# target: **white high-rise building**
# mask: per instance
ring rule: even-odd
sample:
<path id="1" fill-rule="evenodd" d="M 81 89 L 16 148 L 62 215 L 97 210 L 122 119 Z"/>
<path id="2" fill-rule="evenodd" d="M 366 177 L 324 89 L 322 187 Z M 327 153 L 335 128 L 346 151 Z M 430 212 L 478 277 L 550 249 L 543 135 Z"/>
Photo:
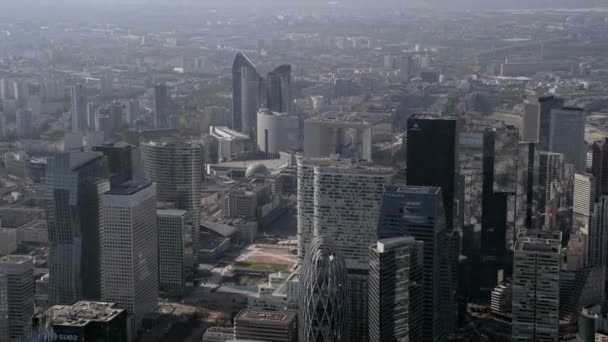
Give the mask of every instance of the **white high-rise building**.
<path id="1" fill-rule="evenodd" d="M 392 169 L 368 167 L 361 165 L 354 165 L 349 161 L 326 159 L 300 159 L 298 163 L 298 224 L 299 254 L 302 258 L 314 236 L 325 235 L 331 236 L 345 259 L 348 268 L 365 269 L 369 268 L 367 247 L 377 240 L 377 227 L 385 184 L 389 183 L 393 173 Z"/>
<path id="2" fill-rule="evenodd" d="M 586 117 L 583 109 L 565 107 L 562 109 L 555 109 L 551 110 L 551 117 L 549 137 L 549 151 L 564 154 L 566 163 L 575 165 L 576 172 L 584 173 L 586 169 L 586 161 L 587 151 L 584 138 L 585 134 Z"/>
<path id="3" fill-rule="evenodd" d="M 24 336 L 28 336 L 32 330 L 32 319 L 34 312 L 34 283 L 33 272 L 34 266 L 32 257 L 23 255 L 11 255 L 0 258 L 0 341 L 21 341 Z"/>
<path id="4" fill-rule="evenodd" d="M 102 243 L 102 288 L 103 300 L 116 303 L 134 317 L 135 326 L 139 327 L 143 318 L 156 310 L 158 302 L 158 236 L 156 209 L 156 186 L 152 183 L 145 183 L 130 181 L 113 188 L 102 196 L 102 228 L 103 232 Z"/>
<path id="5" fill-rule="evenodd" d="M 574 179 L 573 214 L 573 219 L 574 229 L 578 231 L 581 230 L 587 232 L 589 225 L 590 213 L 593 208 L 594 192 L 593 194 L 594 186 L 594 180 L 593 175 L 576 173 Z"/>
<path id="6" fill-rule="evenodd" d="M 557 342 L 559 338 L 559 294 L 561 259 L 561 232 L 534 230 L 525 230 L 520 232 L 514 248 L 513 292 L 512 313 L 512 341 L 552 341 Z"/>

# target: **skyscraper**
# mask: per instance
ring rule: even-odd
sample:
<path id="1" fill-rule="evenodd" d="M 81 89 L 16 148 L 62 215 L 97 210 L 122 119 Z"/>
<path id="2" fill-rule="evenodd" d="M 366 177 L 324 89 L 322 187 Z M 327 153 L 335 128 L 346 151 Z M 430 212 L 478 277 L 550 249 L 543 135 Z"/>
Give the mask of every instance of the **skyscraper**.
<path id="1" fill-rule="evenodd" d="M 345 261 L 340 254 L 338 249 L 330 238 L 318 235 L 311 243 L 310 248 L 302 265 L 301 280 L 301 295 L 299 301 L 298 327 L 299 341 L 330 341 L 334 342 L 349 341 L 349 327 L 348 323 L 349 310 L 348 305 L 349 301 L 347 268 Z"/>
<path id="2" fill-rule="evenodd" d="M 452 117 L 440 117 L 424 114 L 416 114 L 408 119 L 407 132 L 407 184 L 415 186 L 427 186 L 440 187 L 443 197 L 446 218 L 449 230 L 453 228 L 454 214 L 454 203 L 456 175 L 458 168 L 458 124 L 456 119 Z"/>
<path id="3" fill-rule="evenodd" d="M 314 236 L 324 235 L 331 236 L 348 266 L 350 301 L 350 315 L 351 341 L 367 341 L 367 321 L 367 274 L 369 266 L 369 255 L 366 248 L 377 239 L 377 227 L 384 188 L 393 175 L 393 170 L 353 164 L 349 161 L 325 159 L 305 159 L 299 161 L 299 172 L 304 177 L 298 180 L 302 190 L 302 202 L 298 201 L 299 217 L 300 251 L 308 251 L 306 243 L 312 240 Z M 302 217 L 312 209 L 312 219 Z"/>
<path id="4" fill-rule="evenodd" d="M 559 341 L 559 295 L 561 259 L 561 232 L 556 232 L 533 230 L 524 230 L 519 233 L 514 251 L 513 299 L 512 306 L 512 341 Z"/>
<path id="5" fill-rule="evenodd" d="M 483 162 L 482 167 L 483 171 L 482 190 L 482 221 L 481 242 L 482 268 L 480 283 L 482 291 L 488 295 L 497 284 L 497 276 L 499 271 L 505 269 L 505 265 L 508 247 L 513 245 L 515 229 L 514 215 L 515 209 L 515 198 L 517 187 L 517 165 L 519 134 L 518 129 L 512 126 L 507 126 L 503 124 L 498 124 L 485 129 L 483 136 Z"/>
<path id="6" fill-rule="evenodd" d="M 103 270 L 102 292 L 104 301 L 116 303 L 134 317 L 137 328 L 144 317 L 154 311 L 158 304 L 158 232 L 156 214 L 156 188 L 154 184 L 147 182 L 142 183 L 130 181 L 113 188 L 102 196 L 103 214 L 102 262 Z"/>
<path id="7" fill-rule="evenodd" d="M 608 138 L 603 139 L 605 140 L 596 141 L 593 145 L 592 172 L 595 179 L 595 190 L 594 192 L 596 201 L 601 195 L 608 194 Z"/>
<path id="8" fill-rule="evenodd" d="M 541 151 L 547 151 L 549 147 L 550 132 L 551 112 L 552 109 L 561 109 L 564 104 L 564 100 L 553 96 L 543 96 L 535 99 L 529 99 L 525 101 L 523 140 L 525 141 L 538 143 L 538 149 Z"/>
<path id="9" fill-rule="evenodd" d="M 184 210 L 168 209 L 157 210 L 158 223 L 159 277 L 159 290 L 171 296 L 182 296 L 184 293 L 184 283 L 186 279 L 186 266 L 192 264 L 192 247 L 190 233 L 191 235 L 191 220 L 188 216 L 188 212 Z"/>
<path id="10" fill-rule="evenodd" d="M 157 84 L 154 89 L 154 102 L 155 106 L 154 119 L 154 128 L 168 128 L 169 108 L 169 87 L 165 84 Z"/>
<path id="11" fill-rule="evenodd" d="M 536 207 L 536 192 L 538 188 L 539 166 L 539 156 L 536 147 L 537 144 L 529 142 L 520 142 L 518 147 L 517 168 L 517 182 L 515 216 L 515 230 L 526 229 L 532 229 L 535 227 Z"/>
<path id="12" fill-rule="evenodd" d="M 270 111 L 282 113 L 291 113 L 292 98 L 291 91 L 291 65 L 286 64 L 278 67 L 269 73 L 267 79 L 268 89 L 267 106 Z"/>
<path id="13" fill-rule="evenodd" d="M 541 152 L 539 155 L 539 185 L 537 193 L 537 204 L 538 220 L 537 218 L 538 229 L 546 229 L 553 230 L 558 229 L 557 224 L 557 215 L 559 211 L 563 206 L 564 198 L 564 191 L 566 190 L 565 177 L 565 159 L 563 154 L 550 152 Z"/>
<path id="14" fill-rule="evenodd" d="M 588 244 L 589 242 L 588 251 L 588 266 L 608 266 L 608 196 L 602 195 L 597 202 L 594 203 L 589 230 Z"/>
<path id="15" fill-rule="evenodd" d="M 81 84 L 75 84 L 71 89 L 71 108 L 72 128 L 72 132 L 85 132 L 88 128 L 87 107 L 85 95 L 85 87 Z"/>
<path id="16" fill-rule="evenodd" d="M 47 161 L 46 182 L 46 214 L 49 238 L 49 301 L 52 305 L 59 304 L 70 304 L 82 299 L 98 300 L 101 296 L 101 257 L 100 253 L 101 237 L 100 221 L 101 195 L 110 188 L 107 160 L 100 153 L 92 152 L 59 153 Z"/>
<path id="17" fill-rule="evenodd" d="M 380 240 L 369 248 L 370 256 L 369 295 L 369 341 L 373 342 L 392 341 L 422 341 L 423 279 L 423 241 L 417 241 L 412 237 L 401 237 Z"/>
<path id="18" fill-rule="evenodd" d="M 239 52 L 235 57 L 232 68 L 233 85 L 232 124 L 232 128 L 237 131 L 245 133 L 250 135 L 256 129 L 256 114 L 259 107 L 260 77 L 254 64 L 243 53 Z"/>
<path id="19" fill-rule="evenodd" d="M 580 108 L 565 107 L 562 109 L 551 109 L 551 116 L 549 138 L 549 151 L 564 154 L 566 163 L 574 164 L 577 172 L 586 172 L 586 162 L 587 150 L 585 144 L 585 132 L 586 118 L 584 110 Z"/>
<path id="20" fill-rule="evenodd" d="M 17 111 L 16 118 L 17 137 L 21 138 L 32 138 L 33 132 L 33 115 L 31 110 L 26 109 L 22 109 Z"/>
<path id="21" fill-rule="evenodd" d="M 204 150 L 201 142 L 185 140 L 178 137 L 168 137 L 149 141 L 141 143 L 145 178 L 150 181 L 156 183 L 158 201 L 174 203 L 176 208 L 188 211 L 191 218 L 192 231 L 190 235 L 192 240 L 193 261 L 196 265 L 198 259 L 199 239 L 201 189 L 203 178 Z M 190 269 L 194 265 L 188 265 Z"/>
<path id="22" fill-rule="evenodd" d="M 593 207 L 595 197 L 594 193 L 595 187 L 595 180 L 593 176 L 589 174 L 582 174 L 576 173 L 574 178 L 573 201 L 573 229 L 576 231 L 588 231 L 590 217 Z"/>
<path id="23" fill-rule="evenodd" d="M 409 236 L 424 243 L 423 262 L 424 281 L 423 294 L 423 341 L 445 341 L 447 337 L 444 329 L 445 315 L 453 314 L 451 310 L 446 309 L 442 300 L 447 295 L 441 293 L 445 283 L 445 277 L 450 275 L 441 272 L 441 266 L 447 256 L 446 232 L 447 226 L 443 206 L 443 198 L 439 187 L 390 186 L 384 194 L 380 219 L 378 227 L 378 239 Z"/>
<path id="24" fill-rule="evenodd" d="M 32 332 L 32 318 L 34 314 L 34 265 L 32 256 L 18 255 L 10 255 L 0 258 L 0 340 L 5 341 L 20 341 Z"/>
<path id="25" fill-rule="evenodd" d="M 131 145 L 123 142 L 119 142 L 114 144 L 106 144 L 99 146 L 93 146 L 93 151 L 100 152 L 104 154 L 108 160 L 108 164 L 110 175 L 110 180 L 111 186 L 116 186 L 133 179 L 133 159 L 134 147 Z"/>

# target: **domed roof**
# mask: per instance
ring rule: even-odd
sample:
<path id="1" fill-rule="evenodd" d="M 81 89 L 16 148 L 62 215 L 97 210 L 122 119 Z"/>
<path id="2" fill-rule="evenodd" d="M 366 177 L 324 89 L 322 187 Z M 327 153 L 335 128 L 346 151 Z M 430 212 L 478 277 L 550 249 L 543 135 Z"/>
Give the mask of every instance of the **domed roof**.
<path id="1" fill-rule="evenodd" d="M 266 166 L 261 163 L 257 163 L 250 165 L 246 170 L 245 176 L 248 177 L 261 177 L 266 176 L 270 173 Z"/>

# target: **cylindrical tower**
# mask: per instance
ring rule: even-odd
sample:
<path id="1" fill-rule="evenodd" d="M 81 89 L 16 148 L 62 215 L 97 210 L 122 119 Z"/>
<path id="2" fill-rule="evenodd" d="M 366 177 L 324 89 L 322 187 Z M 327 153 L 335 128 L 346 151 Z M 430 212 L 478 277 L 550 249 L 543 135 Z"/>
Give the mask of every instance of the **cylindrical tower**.
<path id="1" fill-rule="evenodd" d="M 316 341 L 331 342 L 349 341 L 349 333 L 348 318 L 349 310 L 348 277 L 346 264 L 343 258 L 338 252 L 334 243 L 330 238 L 323 236 L 318 236 L 313 241 L 303 263 L 301 279 L 301 287 L 302 291 L 299 304 L 299 322 L 298 326 L 300 342 Z"/>

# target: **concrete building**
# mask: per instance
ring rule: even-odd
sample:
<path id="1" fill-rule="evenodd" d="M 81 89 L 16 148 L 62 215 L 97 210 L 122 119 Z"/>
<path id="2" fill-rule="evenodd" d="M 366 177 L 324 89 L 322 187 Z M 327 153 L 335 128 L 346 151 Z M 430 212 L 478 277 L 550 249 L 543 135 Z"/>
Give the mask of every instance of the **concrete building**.
<path id="1" fill-rule="evenodd" d="M 412 237 L 400 237 L 380 240 L 369 248 L 370 256 L 369 291 L 369 341 L 375 342 L 388 341 L 421 341 L 423 332 L 422 328 L 423 296 L 423 241 L 417 241 Z"/>
<path id="2" fill-rule="evenodd" d="M 17 229 L 9 228 L 0 228 L 0 256 L 12 254 L 16 252 L 17 248 Z"/>
<path id="3" fill-rule="evenodd" d="M 141 183 L 130 181 L 113 188 L 102 196 L 103 219 L 102 258 L 103 271 L 102 290 L 104 300 L 116 303 L 132 315 L 137 329 L 140 327 L 142 319 L 156 310 L 158 303 L 158 233 L 156 213 L 156 186 L 150 182 Z"/>
<path id="4" fill-rule="evenodd" d="M 275 155 L 282 151 L 293 151 L 298 150 L 300 146 L 299 141 L 299 119 L 295 116 L 290 115 L 282 112 L 275 112 L 265 109 L 260 109 L 257 113 L 257 146 L 259 151 L 271 155 Z"/>
<path id="5" fill-rule="evenodd" d="M 238 313 L 234 319 L 234 338 L 238 340 L 247 340 L 277 342 L 297 342 L 297 332 L 296 323 L 297 325 L 296 312 L 284 310 L 274 311 L 266 311 L 245 309 Z"/>
<path id="6" fill-rule="evenodd" d="M 586 116 L 583 108 L 576 108 L 564 107 L 561 109 L 551 109 L 551 115 L 549 133 L 549 143 L 548 150 L 552 152 L 564 154 L 566 163 L 575 165 L 576 171 L 582 173 L 586 171 L 586 161 L 587 149 L 585 145 L 585 134 Z"/>
<path id="7" fill-rule="evenodd" d="M 391 125 L 392 119 L 390 114 L 380 113 L 345 112 L 327 112 L 318 117 L 307 119 L 304 123 L 304 156 L 310 158 L 322 158 L 337 154 L 343 157 L 372 161 L 372 143 L 385 138 L 392 133 Z"/>
<path id="8" fill-rule="evenodd" d="M 162 293 L 172 296 L 180 297 L 184 294 L 184 290 L 187 271 L 186 266 L 192 264 L 192 247 L 190 233 L 191 235 L 190 219 L 187 211 L 174 209 L 157 209 L 158 225 L 158 243 L 159 275 L 159 289 Z"/>
<path id="9" fill-rule="evenodd" d="M 256 127 L 256 113 L 259 108 L 260 100 L 261 80 L 255 66 L 247 56 L 240 52 L 237 53 L 233 62 L 232 71 L 233 86 L 232 107 L 232 129 L 245 134 L 251 137 Z"/>
<path id="10" fill-rule="evenodd" d="M 199 140 L 189 141 L 175 137 L 147 141 L 141 144 L 145 178 L 150 181 L 156 183 L 157 197 L 158 201 L 173 203 L 176 208 L 188 211 L 191 218 L 192 231 L 190 235 L 192 240 L 193 258 L 194 263 L 198 261 L 201 188 L 203 178 L 204 162 L 203 158 L 204 148 Z M 188 266 L 192 268 L 193 264 Z"/>
<path id="11" fill-rule="evenodd" d="M 72 132 L 86 132 L 88 128 L 87 107 L 85 93 L 85 87 L 81 84 L 75 84 L 71 89 L 71 116 Z"/>
<path id="12" fill-rule="evenodd" d="M 210 134 L 217 139 L 218 154 L 217 154 L 219 161 L 226 161 L 231 160 L 244 153 L 252 150 L 252 142 L 249 136 L 226 127 L 222 126 L 210 126 Z"/>
<path id="13" fill-rule="evenodd" d="M 105 341 L 126 342 L 130 341 L 128 326 L 127 319 L 128 321 L 127 311 L 121 308 L 116 304 L 103 302 L 80 301 L 70 305 L 59 305 L 53 306 L 46 311 L 45 316 L 49 319 L 52 329 L 57 336 L 59 341 L 74 341 L 78 342 L 93 341 Z"/>
<path id="14" fill-rule="evenodd" d="M 524 104 L 524 118 L 522 140 L 527 142 L 538 143 L 538 149 L 541 151 L 547 151 L 549 147 L 550 126 L 552 109 L 561 109 L 564 104 L 564 99 L 551 96 L 541 96 L 543 97 L 527 99 Z"/>
<path id="15" fill-rule="evenodd" d="M 513 287 L 511 283 L 507 282 L 502 282 L 496 286 L 493 290 L 491 294 L 491 310 L 496 313 L 506 313 L 511 312 L 513 291 Z"/>
<path id="16" fill-rule="evenodd" d="M 57 154 L 48 160 L 46 175 L 46 213 L 49 241 L 49 301 L 51 305 L 60 304 L 70 304 L 82 299 L 100 300 L 101 296 L 101 255 L 100 246 L 103 233 L 100 227 L 101 211 L 101 195 L 110 189 L 107 161 L 102 154 L 94 152 L 74 152 Z"/>
<path id="17" fill-rule="evenodd" d="M 443 303 L 443 298 L 446 298 L 445 287 L 445 282 L 450 278 L 448 272 L 442 272 L 442 266 L 445 262 L 448 248 L 446 235 L 447 227 L 445 215 L 443 208 L 443 199 L 440 188 L 430 187 L 400 186 L 396 185 L 387 188 L 383 196 L 382 206 L 378 228 L 378 239 L 410 236 L 424 243 L 423 266 L 424 277 L 423 282 L 423 341 L 443 341 L 446 337 L 444 323 L 448 321 L 445 315 L 452 315 L 451 310 L 446 309 L 447 303 Z"/>
<path id="18" fill-rule="evenodd" d="M 170 113 L 169 112 L 169 87 L 165 84 L 159 84 L 154 87 L 154 104 L 155 108 L 154 113 L 154 128 L 169 128 L 169 121 L 168 123 Z"/>
<path id="19" fill-rule="evenodd" d="M 560 288 L 559 284 L 561 263 L 561 232 L 556 232 L 533 230 L 520 231 L 514 250 L 513 293 L 512 316 L 512 341 L 559 341 L 559 308 Z"/>
<path id="20" fill-rule="evenodd" d="M 11 255 L 0 258 L 0 340 L 9 342 L 16 341 L 22 341 L 22 338 L 28 336 L 32 331 L 32 319 L 34 312 L 34 267 L 33 258 L 29 256 L 19 255 Z"/>
<path id="21" fill-rule="evenodd" d="M 234 327 L 209 327 L 205 332 L 202 338 L 202 342 L 225 342 L 234 339 Z"/>

